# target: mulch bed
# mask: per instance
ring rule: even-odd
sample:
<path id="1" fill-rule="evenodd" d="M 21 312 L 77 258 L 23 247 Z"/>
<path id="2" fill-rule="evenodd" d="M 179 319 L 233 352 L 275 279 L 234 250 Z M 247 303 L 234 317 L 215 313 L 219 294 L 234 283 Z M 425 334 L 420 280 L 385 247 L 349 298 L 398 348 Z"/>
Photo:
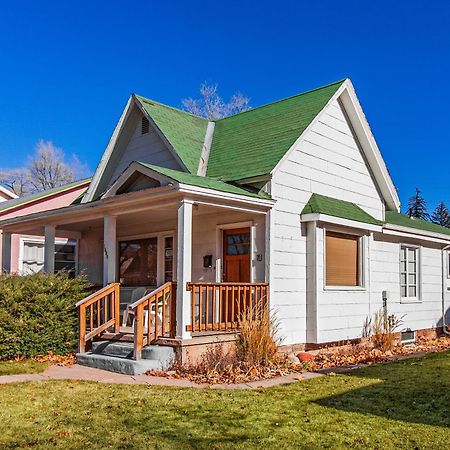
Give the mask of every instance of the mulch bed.
<path id="1" fill-rule="evenodd" d="M 364 345 L 355 345 L 348 348 L 339 349 L 325 348 L 317 353 L 312 360 L 304 363 L 305 369 L 312 372 L 335 367 L 350 367 L 364 364 L 365 365 L 382 362 L 385 362 L 416 354 L 422 354 L 440 351 L 444 351 L 450 349 L 450 337 L 445 336 L 437 339 L 427 340 L 421 339 L 412 344 L 397 345 L 391 351 L 383 352 L 381 350 Z"/>
<path id="2" fill-rule="evenodd" d="M 309 359 L 298 363 L 294 362 L 285 355 L 280 355 L 279 359 L 267 366 L 257 366 L 247 367 L 234 364 L 219 368 L 213 367 L 207 370 L 198 371 L 191 366 L 181 366 L 168 371 L 149 371 L 146 375 L 178 379 L 185 379 L 200 384 L 238 384 L 264 380 L 295 373 L 323 371 L 334 368 L 343 368 L 389 361 L 419 354 L 450 350 L 450 337 L 445 336 L 437 339 L 429 340 L 418 340 L 413 344 L 397 345 L 391 351 L 383 352 L 378 349 L 371 348 L 370 343 L 364 345 L 360 344 L 338 348 L 325 348 L 315 353 L 298 353 L 299 359 Z"/>
<path id="3" fill-rule="evenodd" d="M 303 364 L 295 364 L 284 357 L 279 361 L 266 366 L 249 366 L 251 367 L 239 366 L 230 364 L 226 367 L 219 370 L 214 367 L 206 371 L 195 371 L 188 367 L 181 366 L 169 371 L 149 371 L 146 375 L 178 379 L 185 379 L 198 384 L 238 384 L 264 380 L 295 373 L 301 373 L 305 371 Z"/>

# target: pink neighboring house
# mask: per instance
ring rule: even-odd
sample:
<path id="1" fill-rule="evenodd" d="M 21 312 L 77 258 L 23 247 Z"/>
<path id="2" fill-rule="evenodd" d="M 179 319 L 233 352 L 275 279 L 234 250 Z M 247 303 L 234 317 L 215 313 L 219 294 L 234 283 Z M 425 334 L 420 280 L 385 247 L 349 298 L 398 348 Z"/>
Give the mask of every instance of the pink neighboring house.
<path id="1" fill-rule="evenodd" d="M 34 213 L 61 208 L 78 201 L 85 192 L 90 182 L 90 178 L 64 185 L 60 187 L 41 192 L 23 197 L 19 197 L 0 185 L 0 220 L 14 218 Z M 43 235 L 35 235 L 13 234 L 11 238 L 11 273 L 19 273 L 26 274 L 38 272 L 43 268 L 44 240 Z M 77 259 L 77 240 L 64 238 L 56 240 L 55 263 L 56 268 L 59 262 L 60 268 L 76 269 Z M 0 259 L 2 254 L 0 238 Z"/>

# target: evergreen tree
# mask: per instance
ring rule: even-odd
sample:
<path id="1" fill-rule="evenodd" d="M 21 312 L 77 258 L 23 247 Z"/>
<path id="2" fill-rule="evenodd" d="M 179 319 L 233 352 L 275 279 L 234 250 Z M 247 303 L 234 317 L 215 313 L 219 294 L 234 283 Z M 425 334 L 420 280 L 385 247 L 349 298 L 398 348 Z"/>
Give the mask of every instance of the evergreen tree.
<path id="1" fill-rule="evenodd" d="M 410 197 L 408 203 L 407 215 L 412 218 L 417 218 L 425 220 L 429 220 L 429 216 L 424 198 L 422 197 L 421 192 L 417 187 L 416 189 L 416 194 Z"/>
<path id="2" fill-rule="evenodd" d="M 444 203 L 445 202 L 440 202 L 434 211 L 431 216 L 431 221 L 436 224 L 449 228 L 450 228 L 450 215 L 449 211 Z"/>

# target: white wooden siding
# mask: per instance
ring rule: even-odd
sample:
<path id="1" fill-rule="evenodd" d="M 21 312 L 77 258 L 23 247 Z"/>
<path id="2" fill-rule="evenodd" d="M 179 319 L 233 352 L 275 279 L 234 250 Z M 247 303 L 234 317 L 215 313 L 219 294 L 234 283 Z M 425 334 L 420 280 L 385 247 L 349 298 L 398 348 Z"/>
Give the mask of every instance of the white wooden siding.
<path id="1" fill-rule="evenodd" d="M 112 174 L 109 185 L 115 181 L 128 166 L 131 162 L 136 161 L 148 163 L 173 169 L 180 170 L 180 166 L 155 130 L 150 125 L 149 132 L 143 135 L 141 133 L 141 123 L 142 115 L 136 122 L 134 131 L 126 147 L 121 151 L 121 155 Z"/>
<path id="2" fill-rule="evenodd" d="M 316 333 L 311 324 L 317 311 L 311 296 L 307 296 L 307 278 L 308 280 L 308 291 L 312 296 L 313 286 L 309 279 L 312 275 L 310 261 L 314 261 L 311 244 L 306 244 L 306 230 L 302 233 L 300 221 L 300 213 L 312 194 L 316 193 L 356 203 L 375 218 L 382 219 L 384 215 L 384 206 L 368 168 L 339 103 L 335 101 L 324 110 L 319 119 L 306 133 L 274 173 L 271 184 L 272 197 L 277 200 L 273 212 L 273 230 L 271 230 L 272 250 L 271 257 L 272 305 L 277 312 L 281 327 L 280 333 L 285 344 L 290 344 L 309 341 Z M 353 323 L 349 315 L 345 322 L 352 332 L 360 331 L 360 322 Z M 327 306 L 335 301 L 339 303 L 338 299 L 331 298 L 322 306 Z M 317 263 L 320 268 L 320 254 Z M 348 316 L 352 307 L 348 306 Z M 347 312 L 341 311 L 344 318 Z M 355 299 L 357 294 L 351 294 Z"/>

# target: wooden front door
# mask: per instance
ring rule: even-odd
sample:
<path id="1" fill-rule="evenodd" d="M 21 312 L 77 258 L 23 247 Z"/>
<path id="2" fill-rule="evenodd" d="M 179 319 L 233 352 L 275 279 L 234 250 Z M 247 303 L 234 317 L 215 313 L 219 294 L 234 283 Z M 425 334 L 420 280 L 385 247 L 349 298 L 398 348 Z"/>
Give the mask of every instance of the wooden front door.
<path id="1" fill-rule="evenodd" d="M 224 230 L 223 235 L 223 259 L 224 263 L 223 280 L 225 282 L 250 282 L 250 228 L 240 228 L 238 229 Z"/>
<path id="2" fill-rule="evenodd" d="M 234 283 L 250 283 L 250 228 L 240 228 L 238 229 L 224 230 L 223 235 L 223 281 Z M 236 323 L 242 313 L 249 304 L 250 298 L 238 289 L 233 296 L 228 298 L 228 302 L 232 302 L 228 308 L 228 313 L 225 320 L 228 322 Z"/>

